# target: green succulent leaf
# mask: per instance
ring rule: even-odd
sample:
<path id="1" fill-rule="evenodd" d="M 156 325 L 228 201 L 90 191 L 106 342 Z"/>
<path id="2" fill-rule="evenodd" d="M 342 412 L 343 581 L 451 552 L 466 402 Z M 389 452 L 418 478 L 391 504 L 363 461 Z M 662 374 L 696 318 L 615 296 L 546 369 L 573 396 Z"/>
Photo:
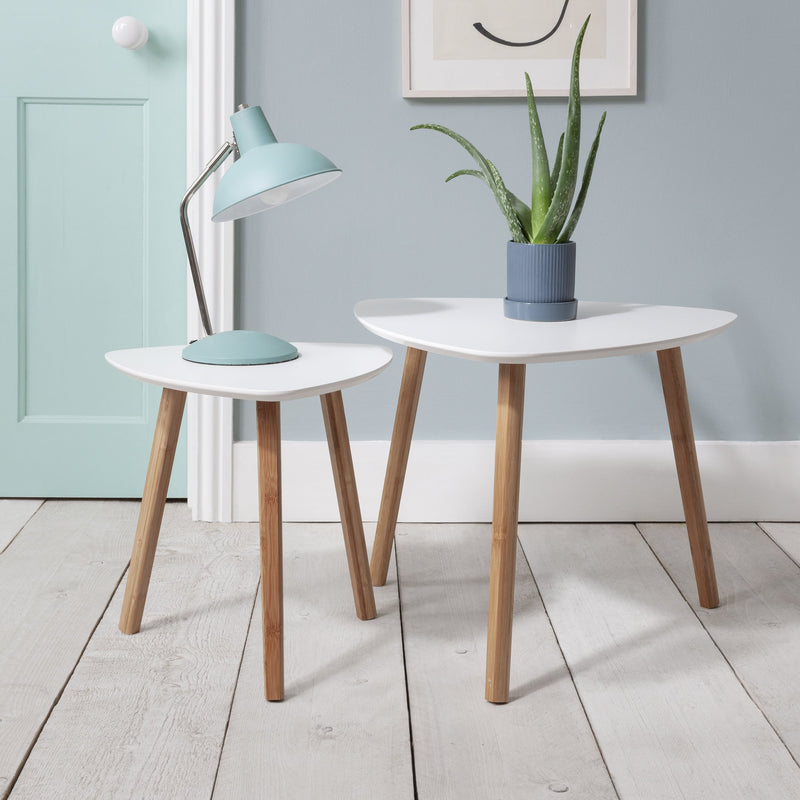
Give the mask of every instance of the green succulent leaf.
<path id="1" fill-rule="evenodd" d="M 410 130 L 427 129 L 437 131 L 451 138 L 461 145 L 473 158 L 478 165 L 485 181 L 491 190 L 507 221 L 511 234 L 512 240 L 516 242 L 524 242 L 529 241 L 515 211 L 508 191 L 497 169 L 489 160 L 485 158 L 475 146 L 461 135 L 441 125 L 435 124 L 421 124 L 413 126 Z"/>
<path id="2" fill-rule="evenodd" d="M 519 243 L 530 242 L 530 237 L 526 235 L 523 227 L 516 213 L 512 199 L 512 193 L 507 190 L 498 170 L 492 162 L 487 160 L 487 163 L 496 186 L 495 197 L 506 218 L 511 233 L 512 241 Z"/>
<path id="3" fill-rule="evenodd" d="M 526 237 L 525 241 L 531 242 L 533 237 L 531 227 L 531 209 L 516 195 L 508 190 L 508 195 L 514 210 Z M 467 169 L 463 169 L 455 172 L 446 178 L 446 182 L 461 176 L 471 176 L 479 179 L 488 185 L 486 178 L 483 173 L 478 170 Z"/>
<path id="4" fill-rule="evenodd" d="M 533 231 L 538 231 L 547 215 L 551 200 L 550 170 L 545 143 L 529 74 L 525 74 L 532 157 L 532 173 L 531 226 Z"/>
<path id="5" fill-rule="evenodd" d="M 580 53 L 583 40 L 591 14 L 582 27 L 576 41 L 572 58 L 567 120 L 560 171 L 548 212 L 534 239 L 535 243 L 554 243 L 563 227 L 569 213 L 577 182 L 580 140 L 580 125 L 581 109 L 579 79 Z"/>
<path id="6" fill-rule="evenodd" d="M 557 184 L 561 166 L 563 151 L 564 137 L 564 133 L 562 133 L 559 141 L 556 155 L 550 179 L 551 194 L 551 198 Z"/>
<path id="7" fill-rule="evenodd" d="M 597 151 L 601 134 L 606 118 L 606 112 L 603 112 L 585 166 L 581 186 L 571 215 L 559 237 L 556 243 L 564 243 L 568 241 L 572 235 L 582 212 L 591 179 Z"/>
<path id="8" fill-rule="evenodd" d="M 523 241 L 529 243 L 533 241 L 533 231 L 531 225 L 532 216 L 530 207 L 526 204 L 516 195 L 509 191 L 509 196 L 514 210 L 522 228 L 525 236 Z"/>
<path id="9" fill-rule="evenodd" d="M 459 134 L 444 126 L 436 124 L 419 124 L 411 127 L 410 131 L 424 129 L 437 131 L 453 139 L 465 149 L 475 160 L 484 176 L 487 183 L 494 192 L 495 188 L 494 183 L 489 170 L 488 161 L 472 143 Z"/>
<path id="10" fill-rule="evenodd" d="M 453 173 L 445 179 L 446 184 L 457 177 L 464 176 L 472 176 L 478 178 L 488 185 L 485 175 L 480 170 L 466 169 L 462 169 Z"/>

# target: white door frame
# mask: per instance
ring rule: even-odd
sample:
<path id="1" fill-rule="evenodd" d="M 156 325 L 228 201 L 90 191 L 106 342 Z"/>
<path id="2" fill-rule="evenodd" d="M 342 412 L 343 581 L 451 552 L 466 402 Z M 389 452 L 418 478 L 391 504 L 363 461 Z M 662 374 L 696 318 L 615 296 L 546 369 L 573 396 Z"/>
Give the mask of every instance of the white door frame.
<path id="1" fill-rule="evenodd" d="M 194 179 L 223 142 L 231 137 L 228 119 L 235 109 L 234 79 L 235 71 L 235 0 L 187 0 L 187 182 Z M 189 394 L 187 417 L 188 451 L 188 503 L 195 520 L 228 522 L 232 520 L 233 400 Z M 211 217 L 215 180 L 213 175 L 207 187 L 196 195 L 188 209 L 212 324 L 215 330 L 232 330 L 234 319 L 234 223 L 212 224 Z M 202 328 L 194 292 L 187 268 L 187 324 L 189 340 L 199 338 Z M 175 211 L 178 221 L 178 204 L 176 200 Z"/>

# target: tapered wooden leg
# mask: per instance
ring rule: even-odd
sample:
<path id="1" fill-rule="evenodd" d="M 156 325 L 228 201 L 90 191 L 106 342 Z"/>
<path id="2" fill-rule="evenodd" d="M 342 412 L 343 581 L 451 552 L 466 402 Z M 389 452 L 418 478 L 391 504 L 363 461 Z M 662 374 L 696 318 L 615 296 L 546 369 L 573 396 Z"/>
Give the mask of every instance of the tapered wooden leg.
<path id="1" fill-rule="evenodd" d="M 267 700 L 274 701 L 282 700 L 284 696 L 283 641 L 283 588 L 281 467 L 280 403 L 276 402 L 257 401 L 257 449 L 259 496 L 259 519 L 261 566 L 261 583 L 263 655 L 265 696 Z"/>
<path id="2" fill-rule="evenodd" d="M 384 586 L 387 577 L 394 535 L 405 476 L 427 352 L 413 348 L 407 348 L 388 461 L 370 565 L 372 581 L 375 586 Z"/>
<path id="3" fill-rule="evenodd" d="M 163 388 L 140 510 L 119 624 L 120 631 L 133 635 L 139 631 L 147 594 L 180 428 L 186 397 L 186 392 Z"/>
<path id="4" fill-rule="evenodd" d="M 500 364 L 499 370 L 493 513 L 485 697 L 489 702 L 504 703 L 508 701 L 509 689 L 515 571 L 519 501 L 523 412 L 524 408 L 525 365 Z"/>
<path id="5" fill-rule="evenodd" d="M 341 392 L 337 391 L 320 397 L 342 526 L 349 569 L 357 616 L 363 620 L 373 619 L 377 615 L 370 574 L 369 565 L 346 420 Z"/>
<path id="6" fill-rule="evenodd" d="M 659 351 L 657 355 L 683 505 L 700 604 L 704 608 L 716 608 L 719 604 L 719 598 L 697 457 L 680 347 Z"/>

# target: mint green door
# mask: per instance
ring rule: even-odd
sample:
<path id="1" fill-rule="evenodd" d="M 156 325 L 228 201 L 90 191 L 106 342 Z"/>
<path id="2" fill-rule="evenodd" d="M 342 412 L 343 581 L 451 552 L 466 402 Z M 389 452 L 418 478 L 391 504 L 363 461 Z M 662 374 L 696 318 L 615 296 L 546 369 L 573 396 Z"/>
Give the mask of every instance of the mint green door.
<path id="1" fill-rule="evenodd" d="M 186 272 L 177 208 L 185 187 L 186 4 L 161 0 L 26 0 L 8 5 L 0 31 L 0 496 L 75 497 L 133 497 L 141 495 L 160 391 L 119 374 L 104 362 L 104 353 L 111 349 L 185 343 Z M 138 18 L 149 28 L 149 41 L 139 50 L 126 50 L 113 42 L 110 29 L 117 18 L 128 15 Z M 184 445 L 176 458 L 170 495 L 185 496 L 186 463 Z"/>

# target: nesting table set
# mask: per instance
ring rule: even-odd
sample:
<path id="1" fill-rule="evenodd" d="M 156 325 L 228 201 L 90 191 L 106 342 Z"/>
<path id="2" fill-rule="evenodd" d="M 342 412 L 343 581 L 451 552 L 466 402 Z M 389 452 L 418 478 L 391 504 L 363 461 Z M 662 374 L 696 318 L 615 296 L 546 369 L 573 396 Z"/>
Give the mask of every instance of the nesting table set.
<path id="1" fill-rule="evenodd" d="M 379 345 L 297 343 L 298 360 L 263 366 L 210 366 L 181 360 L 181 346 L 115 351 L 106 355 L 110 365 L 135 378 L 164 387 L 122 608 L 120 630 L 136 634 L 141 622 L 186 394 L 190 392 L 256 401 L 257 427 L 265 695 L 268 700 L 283 699 L 283 629 L 280 438 L 280 402 L 320 395 L 357 614 L 365 620 L 376 616 L 372 585 L 382 586 L 386 579 L 427 352 L 498 364 L 498 393 L 485 698 L 493 703 L 508 701 L 525 380 L 527 364 L 601 358 L 656 351 L 700 602 L 706 609 L 718 606 L 718 595 L 680 348 L 725 330 L 737 317 L 725 311 L 664 306 L 581 302 L 574 322 L 540 323 L 505 319 L 502 298 L 416 298 L 361 301 L 354 310 L 359 321 L 377 336 L 404 346 L 406 353 L 372 557 L 368 565 L 341 391 L 375 377 L 391 362 L 391 351 Z"/>

